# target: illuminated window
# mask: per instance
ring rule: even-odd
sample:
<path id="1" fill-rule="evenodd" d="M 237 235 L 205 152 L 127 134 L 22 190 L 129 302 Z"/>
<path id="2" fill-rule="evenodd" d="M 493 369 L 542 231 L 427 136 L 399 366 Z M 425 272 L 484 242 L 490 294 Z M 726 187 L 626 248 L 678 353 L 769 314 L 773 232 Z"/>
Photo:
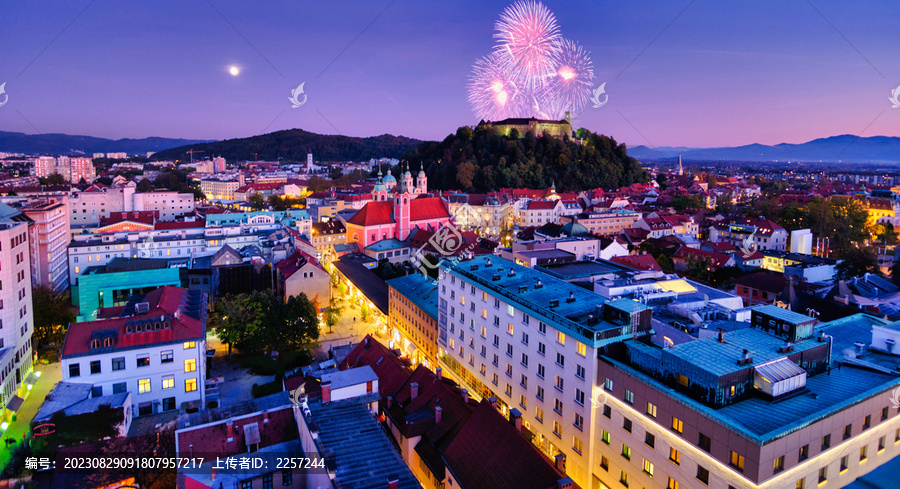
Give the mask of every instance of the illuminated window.
<path id="1" fill-rule="evenodd" d="M 188 359 L 184 361 L 184 371 L 187 372 L 191 372 L 196 371 L 197 367 L 196 363 L 196 359 L 191 358 L 193 359 Z"/>
<path id="2" fill-rule="evenodd" d="M 586 345 L 580 342 L 577 342 L 577 353 L 582 356 L 586 356 Z"/>
<path id="3" fill-rule="evenodd" d="M 738 471 L 743 472 L 744 468 L 745 461 L 745 457 L 741 455 L 735 451 L 731 451 L 730 465 L 738 470 Z"/>
<path id="4" fill-rule="evenodd" d="M 563 345 L 565 344 L 565 334 L 560 331 L 558 331 L 557 334 L 557 342 Z"/>
<path id="5" fill-rule="evenodd" d="M 654 466 L 649 460 L 645 459 L 644 458 L 642 468 L 645 473 L 652 477 L 654 472 Z"/>
<path id="6" fill-rule="evenodd" d="M 683 421 L 676 417 L 672 417 L 672 424 L 671 426 L 672 430 L 680 434 L 683 432 Z"/>
<path id="7" fill-rule="evenodd" d="M 189 342 L 185 342 L 184 345 L 184 349 L 196 348 L 196 343 L 195 341 L 191 341 Z"/>
<path id="8" fill-rule="evenodd" d="M 190 378 L 185 380 L 185 392 L 192 392 L 197 390 L 197 379 L 195 378 Z"/>
<path id="9" fill-rule="evenodd" d="M 680 465 L 680 452 L 676 449 L 672 447 L 670 447 L 670 451 L 669 460 L 673 462 L 674 464 L 679 465 Z"/>
<path id="10" fill-rule="evenodd" d="M 162 379 L 162 389 L 169 389 L 174 388 L 175 384 L 175 379 L 172 377 L 168 377 L 170 378 L 166 378 Z"/>
<path id="11" fill-rule="evenodd" d="M 138 382 L 138 389 L 139 393 L 146 393 L 151 391 L 151 382 L 149 378 L 145 379 L 140 379 Z"/>

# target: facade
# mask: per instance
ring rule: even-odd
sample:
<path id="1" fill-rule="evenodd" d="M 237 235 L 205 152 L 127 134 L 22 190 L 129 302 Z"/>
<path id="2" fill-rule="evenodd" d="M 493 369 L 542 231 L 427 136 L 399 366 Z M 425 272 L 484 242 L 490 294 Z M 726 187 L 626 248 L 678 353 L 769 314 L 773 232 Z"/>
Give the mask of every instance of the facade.
<path id="1" fill-rule="evenodd" d="M 190 412 L 204 407 L 206 368 L 206 297 L 201 293 L 167 285 L 142 296 L 133 297 L 126 305 L 101 311 L 97 320 L 70 324 L 60 356 L 63 380 L 67 382 L 92 384 L 94 397 L 127 392 L 131 393 L 136 416 L 183 409 Z"/>
<path id="2" fill-rule="evenodd" d="M 182 282 L 180 276 L 187 264 L 187 258 L 174 260 L 160 259 L 124 258 L 118 257 L 111 260 L 108 264 L 89 267 L 78 277 L 77 284 L 72 286 L 72 302 L 79 310 L 76 318 L 76 322 L 95 321 L 101 308 L 125 306 L 133 295 L 143 295 L 165 285 L 180 286 Z"/>
<path id="3" fill-rule="evenodd" d="M 726 224 L 711 226 L 709 230 L 709 241 L 714 242 L 728 241 L 736 248 L 753 249 L 764 251 L 787 251 L 789 233 L 782 227 L 769 220 L 762 218 L 745 217 Z"/>
<path id="4" fill-rule="evenodd" d="M 522 412 L 522 425 L 535 433 L 533 441 L 550 459 L 562 454 L 565 458 L 565 473 L 581 487 L 594 487 L 592 474 L 600 464 L 593 453 L 598 440 L 596 418 L 600 412 L 592 407 L 592 395 L 601 384 L 598 376 L 598 349 L 623 339 L 642 337 L 650 332 L 651 310 L 629 298 L 612 301 L 575 285 L 497 257 L 480 256 L 455 264 L 443 264 L 440 282 L 439 337 L 442 365 L 481 398 L 495 397 L 502 412 L 507 413 L 514 408 Z"/>
<path id="5" fill-rule="evenodd" d="M 108 217 L 114 212 L 130 212 L 134 210 L 133 202 L 136 186 L 132 181 L 125 185 L 120 187 L 101 188 L 93 186 L 81 192 L 72 192 L 69 196 L 69 215 L 70 225 L 73 229 L 98 225 L 101 218 Z"/>
<path id="6" fill-rule="evenodd" d="M 95 177 L 95 171 L 92 159 L 85 157 L 73 157 L 69 159 L 69 167 L 66 175 L 71 183 L 76 184 L 83 180 L 88 183 L 92 183 Z"/>
<path id="7" fill-rule="evenodd" d="M 335 259 L 334 245 L 346 243 L 346 229 L 342 221 L 335 219 L 324 222 L 315 222 L 311 224 L 311 233 L 310 242 L 316 249 L 318 259 L 324 263 L 327 263 Z"/>
<path id="8" fill-rule="evenodd" d="M 559 223 L 564 207 L 560 200 L 531 200 L 523 205 L 518 214 L 518 225 L 528 227 L 539 227 L 545 224 L 552 223 Z"/>
<path id="9" fill-rule="evenodd" d="M 406 261 L 410 261 L 413 251 L 409 243 L 392 238 L 383 239 L 367 246 L 362 251 L 365 255 L 377 261 L 384 259 L 395 265 Z"/>
<path id="10" fill-rule="evenodd" d="M 235 200 L 235 192 L 242 184 L 237 180 L 202 179 L 200 179 L 200 191 L 210 200 Z"/>
<path id="11" fill-rule="evenodd" d="M 313 257 L 298 250 L 283 260 L 279 261 L 275 266 L 278 273 L 279 290 L 284 300 L 304 293 L 310 300 L 317 304 L 320 311 L 328 306 L 331 296 L 331 277 L 318 261 Z"/>
<path id="12" fill-rule="evenodd" d="M 517 212 L 515 202 L 503 195 L 473 194 L 453 194 L 448 196 L 449 210 L 454 219 L 456 227 L 463 230 L 477 230 L 487 236 L 499 236 L 504 231 L 512 228 L 517 217 Z"/>
<path id="13" fill-rule="evenodd" d="M 32 282 L 29 245 L 29 219 L 16 210 L 0 203 L 0 277 L 0 305 L 0 384 L 0 405 L 5 406 L 4 419 L 9 421 L 9 415 L 19 409 L 21 403 L 34 381 L 31 336 L 33 331 Z"/>
<path id="14" fill-rule="evenodd" d="M 135 193 L 133 196 L 133 205 L 132 210 L 137 211 L 154 211 L 158 212 L 158 219 L 164 221 L 171 221 L 194 213 L 194 195 L 190 193 L 180 193 L 173 191 L 155 191 L 157 192 Z"/>
<path id="15" fill-rule="evenodd" d="M 68 210 L 68 199 L 64 194 L 46 198 L 29 199 L 18 209 L 35 223 L 29 229 L 29 238 L 32 284 L 36 286 L 46 286 L 57 293 L 62 291 L 69 286 L 67 259 L 67 248 L 70 238 L 70 230 Z"/>
<path id="16" fill-rule="evenodd" d="M 523 118 L 510 118 L 503 121 L 485 123 L 501 135 L 508 136 L 515 129 L 518 133 L 518 137 L 525 137 L 526 133 L 530 132 L 539 137 L 546 133 L 553 137 L 559 138 L 572 136 L 572 130 L 571 123 L 566 120 L 555 121 L 551 120 L 542 120 L 534 118 L 527 119 Z"/>
<path id="17" fill-rule="evenodd" d="M 391 330 L 391 338 L 396 346 L 405 351 L 416 364 L 437 365 L 439 347 L 438 340 L 439 332 L 437 322 L 438 285 L 436 281 L 418 274 L 412 274 L 386 281 L 388 287 L 389 309 L 388 325 Z"/>
<path id="18" fill-rule="evenodd" d="M 624 209 L 618 209 L 605 212 L 597 212 L 583 213 L 576 215 L 574 221 L 586 227 L 591 234 L 600 235 L 614 235 L 619 233 L 626 229 L 632 228 L 635 224 L 643 216 L 640 212 Z"/>

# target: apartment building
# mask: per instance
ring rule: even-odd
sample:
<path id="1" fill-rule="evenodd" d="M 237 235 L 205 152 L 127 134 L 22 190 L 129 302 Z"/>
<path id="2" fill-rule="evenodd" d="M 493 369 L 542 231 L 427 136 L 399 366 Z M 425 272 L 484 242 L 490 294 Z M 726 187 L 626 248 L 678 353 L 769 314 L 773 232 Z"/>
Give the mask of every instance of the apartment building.
<path id="1" fill-rule="evenodd" d="M 618 209 L 605 212 L 594 212 L 577 214 L 572 220 L 586 227 L 591 234 L 608 236 L 617 234 L 626 229 L 632 228 L 635 224 L 643 216 L 640 212 L 624 209 Z"/>
<path id="2" fill-rule="evenodd" d="M 729 242 L 738 249 L 751 247 L 755 250 L 770 251 L 787 251 L 789 233 L 781 226 L 761 216 L 759 218 L 748 217 L 732 220 L 731 222 L 713 226 L 709 230 L 709 241 L 714 243 L 725 241 Z"/>
<path id="3" fill-rule="evenodd" d="M 412 274 L 386 281 L 388 288 L 389 310 L 388 324 L 391 329 L 391 338 L 395 346 L 408 353 L 409 357 L 417 364 L 423 363 L 427 366 L 437 365 L 438 353 L 438 327 L 437 323 L 438 285 L 435 280 L 418 274 Z"/>
<path id="4" fill-rule="evenodd" d="M 61 353 L 62 380 L 74 383 L 87 383 L 93 385 L 93 397 L 126 392 L 131 393 L 137 416 L 181 409 L 191 412 L 204 407 L 204 384 L 206 376 L 206 297 L 203 293 L 166 285 L 142 296 L 136 296 L 123 307 L 107 309 L 99 314 L 102 319 L 70 324 Z"/>
<path id="5" fill-rule="evenodd" d="M 237 180 L 202 179 L 200 179 L 200 189 L 208 200 L 234 200 L 235 191 L 242 186 L 241 182 Z"/>
<path id="6" fill-rule="evenodd" d="M 565 471 L 580 487 L 591 487 L 596 464 L 594 446 L 597 442 L 598 411 L 592 407 L 593 392 L 600 386 L 598 350 L 610 344 L 644 336 L 650 332 L 651 309 L 628 298 L 611 301 L 575 285 L 497 257 L 480 256 L 456 264 L 445 262 L 441 270 L 438 316 L 441 363 L 475 395 L 486 398 L 496 397 L 502 413 L 516 409 L 522 413 L 522 425 L 534 433 L 533 441 L 550 459 L 562 454 L 565 458 Z"/>
<path id="7" fill-rule="evenodd" d="M 194 195 L 190 193 L 180 193 L 173 191 L 159 191 L 155 192 L 137 193 L 132 196 L 133 200 L 132 211 L 157 211 L 159 220 L 166 221 L 171 221 L 184 216 L 193 214 L 194 210 Z"/>
<path id="8" fill-rule="evenodd" d="M 34 286 L 42 285 L 50 288 L 55 292 L 60 292 L 68 287 L 67 246 L 70 240 L 70 227 L 68 211 L 68 199 L 66 195 L 28 199 L 18 209 L 34 223 L 29 229 L 29 241 L 32 282 Z"/>

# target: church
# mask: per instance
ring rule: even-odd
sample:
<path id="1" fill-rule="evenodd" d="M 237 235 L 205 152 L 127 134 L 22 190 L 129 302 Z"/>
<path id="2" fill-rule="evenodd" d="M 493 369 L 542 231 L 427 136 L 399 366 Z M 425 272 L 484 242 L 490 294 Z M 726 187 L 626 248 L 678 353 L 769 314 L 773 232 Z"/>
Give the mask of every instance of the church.
<path id="1" fill-rule="evenodd" d="M 448 205 L 442 198 L 427 196 L 427 178 L 423 170 L 419 172 L 414 187 L 412 175 L 408 168 L 401 176 L 399 183 L 389 174 L 384 178 L 379 168 L 378 180 L 373 190 L 373 201 L 369 202 L 346 222 L 347 234 L 347 243 L 356 243 L 360 249 L 384 239 L 406 240 L 414 229 L 436 231 L 451 222 L 451 216 L 448 209 Z"/>

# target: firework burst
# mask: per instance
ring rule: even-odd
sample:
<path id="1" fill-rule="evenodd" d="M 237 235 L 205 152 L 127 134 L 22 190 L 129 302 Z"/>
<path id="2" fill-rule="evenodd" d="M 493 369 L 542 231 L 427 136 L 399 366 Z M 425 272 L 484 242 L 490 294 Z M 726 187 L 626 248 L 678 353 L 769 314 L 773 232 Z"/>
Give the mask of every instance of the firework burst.
<path id="1" fill-rule="evenodd" d="M 492 54 L 475 62 L 468 86 L 468 98 L 477 117 L 486 120 L 499 120 L 511 117 L 535 117 L 560 120 L 566 112 L 581 110 L 589 97 L 593 71 L 589 54 L 577 43 L 563 39 L 555 17 L 545 5 L 533 0 L 520 0 L 506 8 L 495 25 L 497 32 L 494 36 L 498 41 Z"/>

